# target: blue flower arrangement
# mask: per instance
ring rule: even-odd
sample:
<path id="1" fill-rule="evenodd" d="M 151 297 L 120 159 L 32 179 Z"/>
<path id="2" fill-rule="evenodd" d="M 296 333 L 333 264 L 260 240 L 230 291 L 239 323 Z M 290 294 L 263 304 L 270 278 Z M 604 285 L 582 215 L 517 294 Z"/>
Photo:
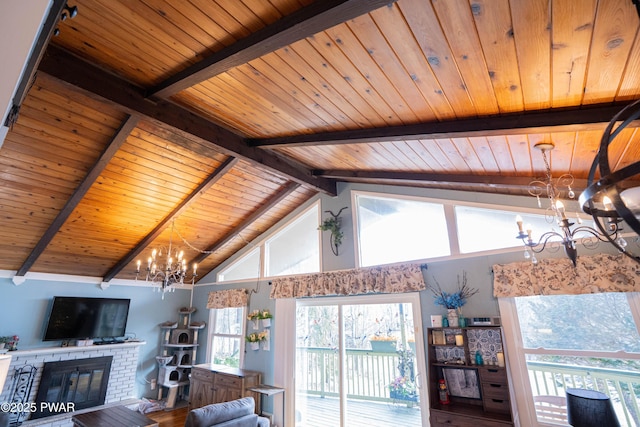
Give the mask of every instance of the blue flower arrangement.
<path id="1" fill-rule="evenodd" d="M 478 293 L 478 289 L 470 288 L 467 284 L 467 279 L 466 272 L 463 272 L 462 284 L 460 281 L 460 276 L 458 276 L 458 291 L 453 293 L 444 292 L 438 282 L 434 279 L 435 285 L 429 286 L 430 290 L 434 295 L 434 304 L 443 306 L 448 309 L 458 309 L 465 305 L 468 299 L 472 296 Z"/>

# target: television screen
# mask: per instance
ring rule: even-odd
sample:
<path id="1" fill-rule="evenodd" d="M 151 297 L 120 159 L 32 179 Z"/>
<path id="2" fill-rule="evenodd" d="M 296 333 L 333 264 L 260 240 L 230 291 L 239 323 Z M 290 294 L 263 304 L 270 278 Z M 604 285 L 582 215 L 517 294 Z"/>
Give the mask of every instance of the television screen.
<path id="1" fill-rule="evenodd" d="M 48 341 L 78 339 L 107 338 L 123 337 L 125 334 L 130 302 L 129 299 L 74 297 L 66 297 L 56 296 L 53 300 L 50 314 L 47 322 L 44 340 Z"/>

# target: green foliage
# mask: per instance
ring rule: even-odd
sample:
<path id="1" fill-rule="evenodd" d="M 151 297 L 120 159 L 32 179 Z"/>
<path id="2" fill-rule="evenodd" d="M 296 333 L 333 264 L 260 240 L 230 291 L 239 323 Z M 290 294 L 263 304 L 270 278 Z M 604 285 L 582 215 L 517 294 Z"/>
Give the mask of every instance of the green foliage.
<path id="1" fill-rule="evenodd" d="M 322 224 L 318 228 L 319 230 L 324 231 L 329 231 L 330 233 L 331 248 L 334 255 L 338 256 L 338 248 L 342 243 L 343 238 L 344 234 L 341 230 L 341 221 L 340 214 L 347 207 L 343 207 L 336 215 L 331 211 L 324 211 L 330 214 L 330 217 L 324 220 Z"/>

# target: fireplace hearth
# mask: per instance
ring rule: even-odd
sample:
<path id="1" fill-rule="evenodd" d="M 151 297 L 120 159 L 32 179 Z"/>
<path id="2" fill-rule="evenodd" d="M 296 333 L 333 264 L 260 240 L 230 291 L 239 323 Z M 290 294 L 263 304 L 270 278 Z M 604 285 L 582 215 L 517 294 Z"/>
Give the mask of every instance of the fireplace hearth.
<path id="1" fill-rule="evenodd" d="M 58 407 L 55 403 L 73 404 L 75 410 L 104 405 L 113 355 L 93 358 L 78 359 L 55 362 L 45 362 L 35 402 L 37 411 L 31 414 L 31 419 L 41 418 L 58 414 L 53 411 Z"/>

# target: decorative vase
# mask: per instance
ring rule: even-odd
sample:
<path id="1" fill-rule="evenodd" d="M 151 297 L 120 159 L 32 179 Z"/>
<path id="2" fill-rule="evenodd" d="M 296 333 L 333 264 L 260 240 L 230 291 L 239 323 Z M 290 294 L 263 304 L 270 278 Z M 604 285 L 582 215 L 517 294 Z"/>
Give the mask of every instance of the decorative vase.
<path id="1" fill-rule="evenodd" d="M 260 343 L 258 342 L 251 342 L 250 345 L 251 349 L 254 350 L 259 350 L 260 346 Z"/>
<path id="2" fill-rule="evenodd" d="M 258 319 L 254 319 L 252 320 L 251 321 L 253 330 L 258 330 L 259 328 L 259 321 Z"/>
<path id="3" fill-rule="evenodd" d="M 459 325 L 459 320 L 458 313 L 456 309 L 448 309 L 447 317 L 449 324 L 450 327 L 458 327 Z"/>
<path id="4" fill-rule="evenodd" d="M 269 328 L 271 325 L 271 318 L 263 318 L 262 321 L 262 326 L 265 328 Z"/>

